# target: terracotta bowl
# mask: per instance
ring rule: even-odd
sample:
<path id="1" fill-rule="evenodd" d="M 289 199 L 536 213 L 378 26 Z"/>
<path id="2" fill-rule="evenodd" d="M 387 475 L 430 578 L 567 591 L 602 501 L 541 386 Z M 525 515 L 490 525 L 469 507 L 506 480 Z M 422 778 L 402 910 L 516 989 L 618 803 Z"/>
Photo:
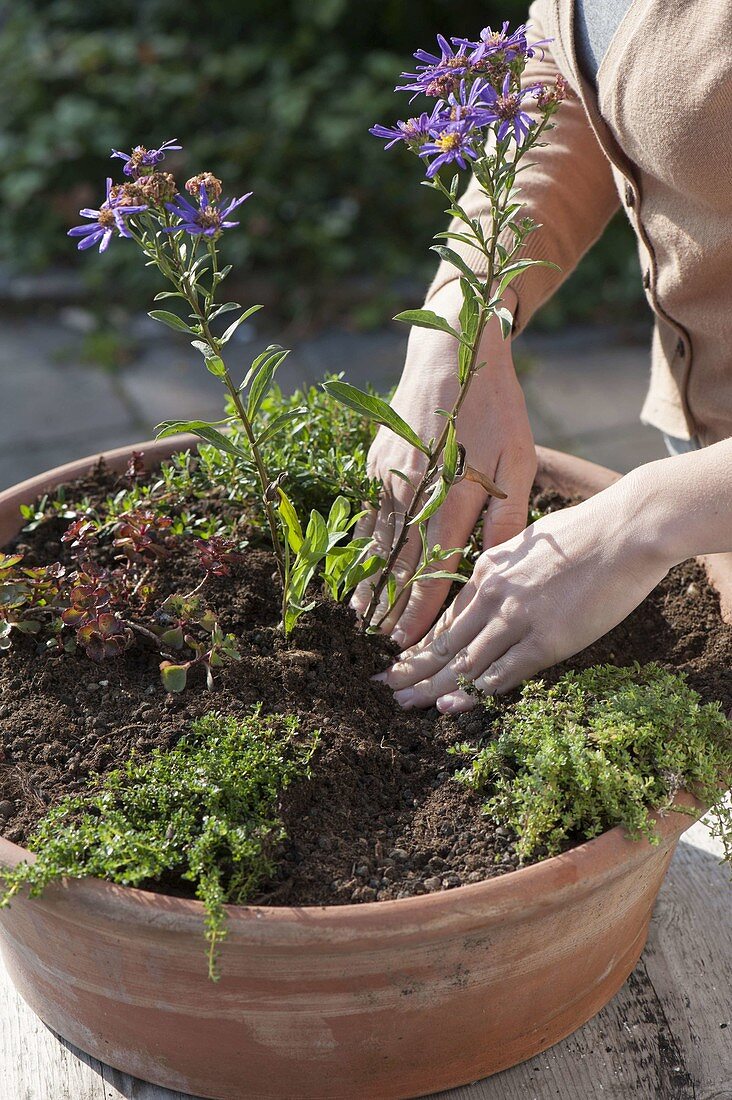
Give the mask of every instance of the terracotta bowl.
<path id="1" fill-rule="evenodd" d="M 49 888 L 39 900 L 17 899 L 0 916 L 0 943 L 6 965 L 21 995 L 46 1024 L 83 1051 L 123 1071 L 173 1089 L 220 1100 L 343 1100 L 347 1097 L 381 1100 L 422 1096 L 487 1076 L 542 1052 L 592 1017 L 619 990 L 641 955 L 655 898 L 678 840 L 693 819 L 673 812 L 658 821 L 660 843 L 632 842 L 617 828 L 567 853 L 500 878 L 431 895 L 373 904 L 293 908 L 230 907 L 219 984 L 207 979 L 200 903 L 89 880 L 71 880 Z M 540 453 L 540 479 L 566 493 L 592 494 L 617 477 L 611 471 L 544 449 Z M 0 495 L 0 545 L 19 530 L 18 505 L 88 470 L 94 459 L 85 459 L 33 479 Z M 23 849 L 0 839 L 0 863 L 11 866 L 32 856 Z M 138 445 L 150 459 L 160 460 L 177 446 L 170 442 Z M 131 447 L 106 455 L 113 468 L 125 465 Z M 732 576 L 720 585 L 732 602 Z"/>

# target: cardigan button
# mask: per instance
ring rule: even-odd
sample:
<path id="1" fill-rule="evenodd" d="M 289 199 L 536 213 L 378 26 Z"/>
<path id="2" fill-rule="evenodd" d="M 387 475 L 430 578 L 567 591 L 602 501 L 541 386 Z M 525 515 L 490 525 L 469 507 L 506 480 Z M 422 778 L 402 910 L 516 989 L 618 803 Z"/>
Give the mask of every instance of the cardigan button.
<path id="1" fill-rule="evenodd" d="M 626 183 L 625 192 L 625 198 L 627 207 L 631 209 L 635 206 L 635 195 L 632 187 L 630 183 Z"/>
<path id="2" fill-rule="evenodd" d="M 651 275 L 650 270 L 645 270 L 642 281 L 644 289 L 649 290 L 651 286 Z"/>
<path id="3" fill-rule="evenodd" d="M 676 348 L 676 352 L 679 357 L 683 359 L 685 355 L 685 346 L 683 341 L 680 337 L 677 342 Z"/>

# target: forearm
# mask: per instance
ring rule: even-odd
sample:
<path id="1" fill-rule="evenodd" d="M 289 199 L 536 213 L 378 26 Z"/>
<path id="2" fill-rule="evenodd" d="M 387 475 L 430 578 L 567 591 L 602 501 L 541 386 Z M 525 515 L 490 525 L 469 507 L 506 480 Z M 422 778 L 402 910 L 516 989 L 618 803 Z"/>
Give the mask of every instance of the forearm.
<path id="1" fill-rule="evenodd" d="M 453 337 L 442 332 L 414 327 L 410 333 L 405 367 L 391 403 L 426 439 L 438 430 L 443 421 L 435 410 L 448 407 L 456 397 L 458 389 L 457 368 L 458 345 Z M 486 326 L 480 345 L 478 361 L 487 365 L 476 374 L 471 386 L 471 398 L 468 405 L 489 401 L 496 376 L 514 375 L 510 338 L 503 340 L 497 318 L 492 317 Z M 453 280 L 429 301 L 429 308 L 448 320 L 453 327 L 459 328 L 459 316 L 463 301 L 459 280 Z M 516 307 L 516 296 L 510 286 L 503 295 L 504 305 L 512 312 Z M 415 422 L 415 411 L 418 407 L 419 413 Z"/>
<path id="2" fill-rule="evenodd" d="M 639 468 L 626 478 L 632 501 L 631 514 L 635 511 L 635 522 L 642 516 L 641 523 L 649 538 L 653 540 L 670 567 L 693 556 L 732 552 L 732 437 L 703 449 L 651 463 Z"/>

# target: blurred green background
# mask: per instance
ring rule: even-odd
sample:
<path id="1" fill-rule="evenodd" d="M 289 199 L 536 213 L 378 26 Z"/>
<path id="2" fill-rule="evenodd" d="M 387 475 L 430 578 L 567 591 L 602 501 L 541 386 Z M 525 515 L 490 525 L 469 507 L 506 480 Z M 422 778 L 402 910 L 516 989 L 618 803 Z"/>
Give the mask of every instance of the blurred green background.
<path id="1" fill-rule="evenodd" d="M 230 235 L 227 258 L 236 263 L 262 299 L 275 303 L 281 315 L 309 328 L 343 317 L 364 328 L 382 321 L 405 287 L 426 282 L 435 265 L 427 246 L 443 219 L 435 195 L 419 185 L 415 162 L 396 148 L 387 154 L 367 130 L 376 121 L 389 122 L 407 109 L 407 97 L 395 96 L 392 89 L 416 46 L 430 46 L 436 33 L 476 35 L 485 24 L 526 19 L 524 0 L 362 0 L 357 5 L 347 0 L 209 0 L 204 4 L 140 0 L 28 0 L 4 8 L 0 38 L 0 260 L 10 271 L 34 272 L 53 266 L 82 267 L 90 300 L 131 299 L 146 303 L 150 284 L 140 278 L 139 257 L 122 245 L 110 249 L 104 261 L 84 264 L 65 235 L 82 205 L 99 205 L 107 173 L 120 174 L 108 159 L 110 147 L 125 149 L 177 137 L 186 149 L 171 166 L 183 177 L 206 168 L 223 177 L 228 194 L 254 189 L 256 200 L 246 207 L 246 231 Z M 575 321 L 633 320 L 643 308 L 631 230 L 620 217 L 538 320 L 547 328 Z"/>

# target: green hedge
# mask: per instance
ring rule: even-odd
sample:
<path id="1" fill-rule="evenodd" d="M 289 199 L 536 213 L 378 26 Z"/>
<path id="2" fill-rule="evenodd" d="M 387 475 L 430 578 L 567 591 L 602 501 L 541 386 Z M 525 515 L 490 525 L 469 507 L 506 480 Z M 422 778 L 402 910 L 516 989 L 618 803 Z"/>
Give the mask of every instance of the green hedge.
<path id="1" fill-rule="evenodd" d="M 110 167 L 109 150 L 179 137 L 186 149 L 177 166 L 184 175 L 208 167 L 224 178 L 229 191 L 254 190 L 257 198 L 246 209 L 246 233 L 232 234 L 229 258 L 275 283 L 289 312 L 320 310 L 347 276 L 376 276 L 383 287 L 400 277 L 427 278 L 432 267 L 426 248 L 440 218 L 434 195 L 417 186 L 413 159 L 384 149 L 367 131 L 372 123 L 393 118 L 408 105 L 393 94 L 395 79 L 417 45 L 429 45 L 437 31 L 472 34 L 488 23 L 526 18 L 525 0 L 466 0 L 457 7 L 448 0 L 361 0 L 288 0 L 284 2 L 210 0 L 205 4 L 181 4 L 166 0 L 97 0 L 93 5 L 67 0 L 31 0 L 8 11 L 0 41 L 0 112 L 4 121 L 0 135 L 0 254 L 14 270 L 20 256 L 26 270 L 57 262 L 78 263 L 65 233 L 80 205 L 95 205 Z M 139 287 L 137 259 L 121 245 L 87 276 L 101 286 Z M 599 289 L 613 273 L 614 247 L 592 282 Z"/>

